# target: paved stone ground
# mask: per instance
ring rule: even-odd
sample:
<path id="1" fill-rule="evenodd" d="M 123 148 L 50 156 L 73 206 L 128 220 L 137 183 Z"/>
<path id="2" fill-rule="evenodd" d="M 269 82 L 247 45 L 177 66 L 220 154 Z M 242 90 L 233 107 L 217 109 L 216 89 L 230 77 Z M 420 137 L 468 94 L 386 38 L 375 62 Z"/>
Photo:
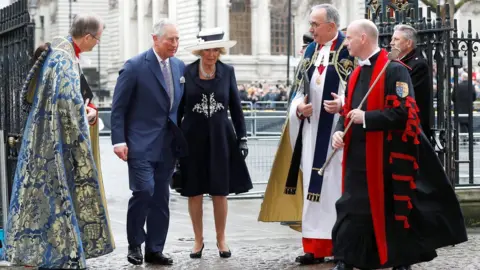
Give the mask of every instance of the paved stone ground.
<path id="1" fill-rule="evenodd" d="M 173 257 L 175 265 L 168 267 L 157 267 L 148 265 L 138 266 L 131 266 L 126 260 L 127 249 L 126 232 L 126 210 L 130 193 L 128 189 L 127 165 L 115 157 L 107 139 L 102 139 L 102 165 L 111 223 L 115 238 L 117 247 L 113 253 L 100 258 L 88 260 L 89 269 L 101 270 L 180 269 L 230 270 L 263 269 L 331 269 L 334 264 L 326 264 L 314 266 L 299 267 L 294 261 L 295 257 L 302 253 L 301 242 L 301 234 L 277 223 L 264 223 L 256 222 L 262 199 L 237 200 L 229 200 L 229 213 L 227 228 L 227 239 L 232 251 L 232 257 L 228 259 L 219 258 L 216 246 L 212 204 L 209 198 L 205 198 L 204 209 L 204 228 L 205 246 L 203 259 L 193 260 L 188 257 L 193 244 L 193 234 L 187 208 L 187 200 L 181 197 L 172 196 L 170 209 L 171 213 L 170 228 L 165 253 Z M 438 251 L 439 257 L 431 262 L 415 266 L 414 269 L 466 269 L 480 269 L 480 230 L 470 232 L 470 240 L 466 243 L 453 247 L 444 248 Z M 18 268 L 8 267 L 8 269 L 20 269 Z"/>
<path id="2" fill-rule="evenodd" d="M 192 240 L 193 235 L 187 214 L 186 200 L 182 198 L 174 198 L 172 202 L 171 227 L 165 252 L 174 259 L 174 266 L 168 267 L 157 267 L 146 265 L 142 268 L 129 265 L 125 258 L 127 250 L 127 244 L 125 240 L 124 226 L 118 222 L 113 223 L 117 244 L 116 252 L 102 258 L 89 260 L 90 269 L 206 269 L 291 269 L 331 269 L 334 264 L 326 264 L 314 266 L 300 267 L 294 262 L 295 257 L 302 253 L 300 234 L 286 227 L 275 223 L 270 224 L 256 222 L 256 217 L 262 200 L 233 200 L 229 201 L 230 213 L 227 229 L 227 235 L 233 256 L 229 259 L 220 259 L 215 244 L 215 237 L 211 201 L 206 198 L 205 211 L 205 244 L 204 255 L 201 260 L 193 260 L 189 258 L 189 253 L 193 244 Z M 479 232 L 471 231 L 469 242 L 453 247 L 444 248 L 438 251 L 439 257 L 431 262 L 416 266 L 414 269 L 480 269 L 480 236 Z M 112 216 L 120 213 L 115 211 Z"/>

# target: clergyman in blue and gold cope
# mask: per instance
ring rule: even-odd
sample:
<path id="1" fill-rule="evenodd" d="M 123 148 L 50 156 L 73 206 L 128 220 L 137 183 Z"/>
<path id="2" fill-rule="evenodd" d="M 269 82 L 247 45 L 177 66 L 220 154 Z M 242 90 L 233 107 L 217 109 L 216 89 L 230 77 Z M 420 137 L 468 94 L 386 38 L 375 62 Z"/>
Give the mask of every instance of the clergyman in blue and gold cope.
<path id="1" fill-rule="evenodd" d="M 55 37 L 49 46 L 41 55 L 27 77 L 22 95 L 29 114 L 25 126 L 13 184 L 7 227 L 6 244 L 7 260 L 14 265 L 32 266 L 50 269 L 86 269 L 86 259 L 100 256 L 110 253 L 114 250 L 114 243 L 110 229 L 103 187 L 95 161 L 92 146 L 85 102 L 80 89 L 80 71 L 73 44 L 76 37 Z M 99 35 L 93 31 L 82 36 L 90 45 L 81 44 L 84 48 L 89 46 L 94 47 L 94 41 L 85 35 Z M 72 30 L 76 23 L 88 25 L 88 20 L 96 20 L 87 16 L 76 18 Z"/>

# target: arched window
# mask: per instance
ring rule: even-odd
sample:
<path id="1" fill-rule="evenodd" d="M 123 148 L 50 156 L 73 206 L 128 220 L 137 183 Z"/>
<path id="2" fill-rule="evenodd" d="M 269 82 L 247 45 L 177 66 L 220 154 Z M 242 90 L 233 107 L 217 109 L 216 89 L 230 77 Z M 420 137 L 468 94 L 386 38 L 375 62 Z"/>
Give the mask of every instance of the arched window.
<path id="1" fill-rule="evenodd" d="M 271 26 L 270 24 L 271 32 L 271 55 L 287 55 L 288 43 L 288 0 L 271 0 Z M 291 44 L 293 44 L 293 38 L 291 39 Z M 293 37 L 293 32 L 292 30 L 291 35 Z"/>
<path id="2" fill-rule="evenodd" d="M 251 55 L 252 51 L 251 36 L 251 0 L 230 0 L 231 3 L 229 17 L 229 32 L 230 34 L 229 39 L 238 41 L 236 45 L 230 49 L 230 54 L 243 55 Z"/>

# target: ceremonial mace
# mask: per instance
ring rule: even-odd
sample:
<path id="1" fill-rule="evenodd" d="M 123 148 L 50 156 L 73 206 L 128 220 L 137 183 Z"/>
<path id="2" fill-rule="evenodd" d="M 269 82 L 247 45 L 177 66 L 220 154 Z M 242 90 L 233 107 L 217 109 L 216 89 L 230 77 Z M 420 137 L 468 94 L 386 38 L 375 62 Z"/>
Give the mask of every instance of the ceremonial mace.
<path id="1" fill-rule="evenodd" d="M 391 52 L 388 53 L 388 60 L 370 87 L 368 91 L 362 100 L 357 108 L 357 109 L 361 109 L 364 103 L 373 89 L 380 78 L 381 77 L 392 60 L 397 60 L 400 53 L 400 51 L 396 48 L 392 48 Z M 319 176 L 323 176 L 325 170 L 328 165 L 335 154 L 337 153 L 338 149 L 333 149 L 335 150 L 331 153 L 322 167 L 318 172 Z M 353 122 L 351 120 L 345 129 L 343 134 L 342 139 L 349 130 Z"/>

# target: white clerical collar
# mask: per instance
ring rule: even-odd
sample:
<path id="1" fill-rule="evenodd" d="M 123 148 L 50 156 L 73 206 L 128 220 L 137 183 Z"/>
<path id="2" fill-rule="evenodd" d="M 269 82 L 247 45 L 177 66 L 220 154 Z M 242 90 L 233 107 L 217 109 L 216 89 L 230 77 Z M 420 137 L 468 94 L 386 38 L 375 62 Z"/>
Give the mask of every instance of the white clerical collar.
<path id="1" fill-rule="evenodd" d="M 359 65 L 362 66 L 370 66 L 371 64 L 371 63 L 369 59 L 380 51 L 380 49 L 378 46 L 374 51 L 367 59 L 363 60 L 359 59 L 358 62 Z"/>
<path id="2" fill-rule="evenodd" d="M 338 30 L 334 38 L 331 40 L 325 43 L 324 46 L 331 46 L 333 43 L 338 37 Z"/>

